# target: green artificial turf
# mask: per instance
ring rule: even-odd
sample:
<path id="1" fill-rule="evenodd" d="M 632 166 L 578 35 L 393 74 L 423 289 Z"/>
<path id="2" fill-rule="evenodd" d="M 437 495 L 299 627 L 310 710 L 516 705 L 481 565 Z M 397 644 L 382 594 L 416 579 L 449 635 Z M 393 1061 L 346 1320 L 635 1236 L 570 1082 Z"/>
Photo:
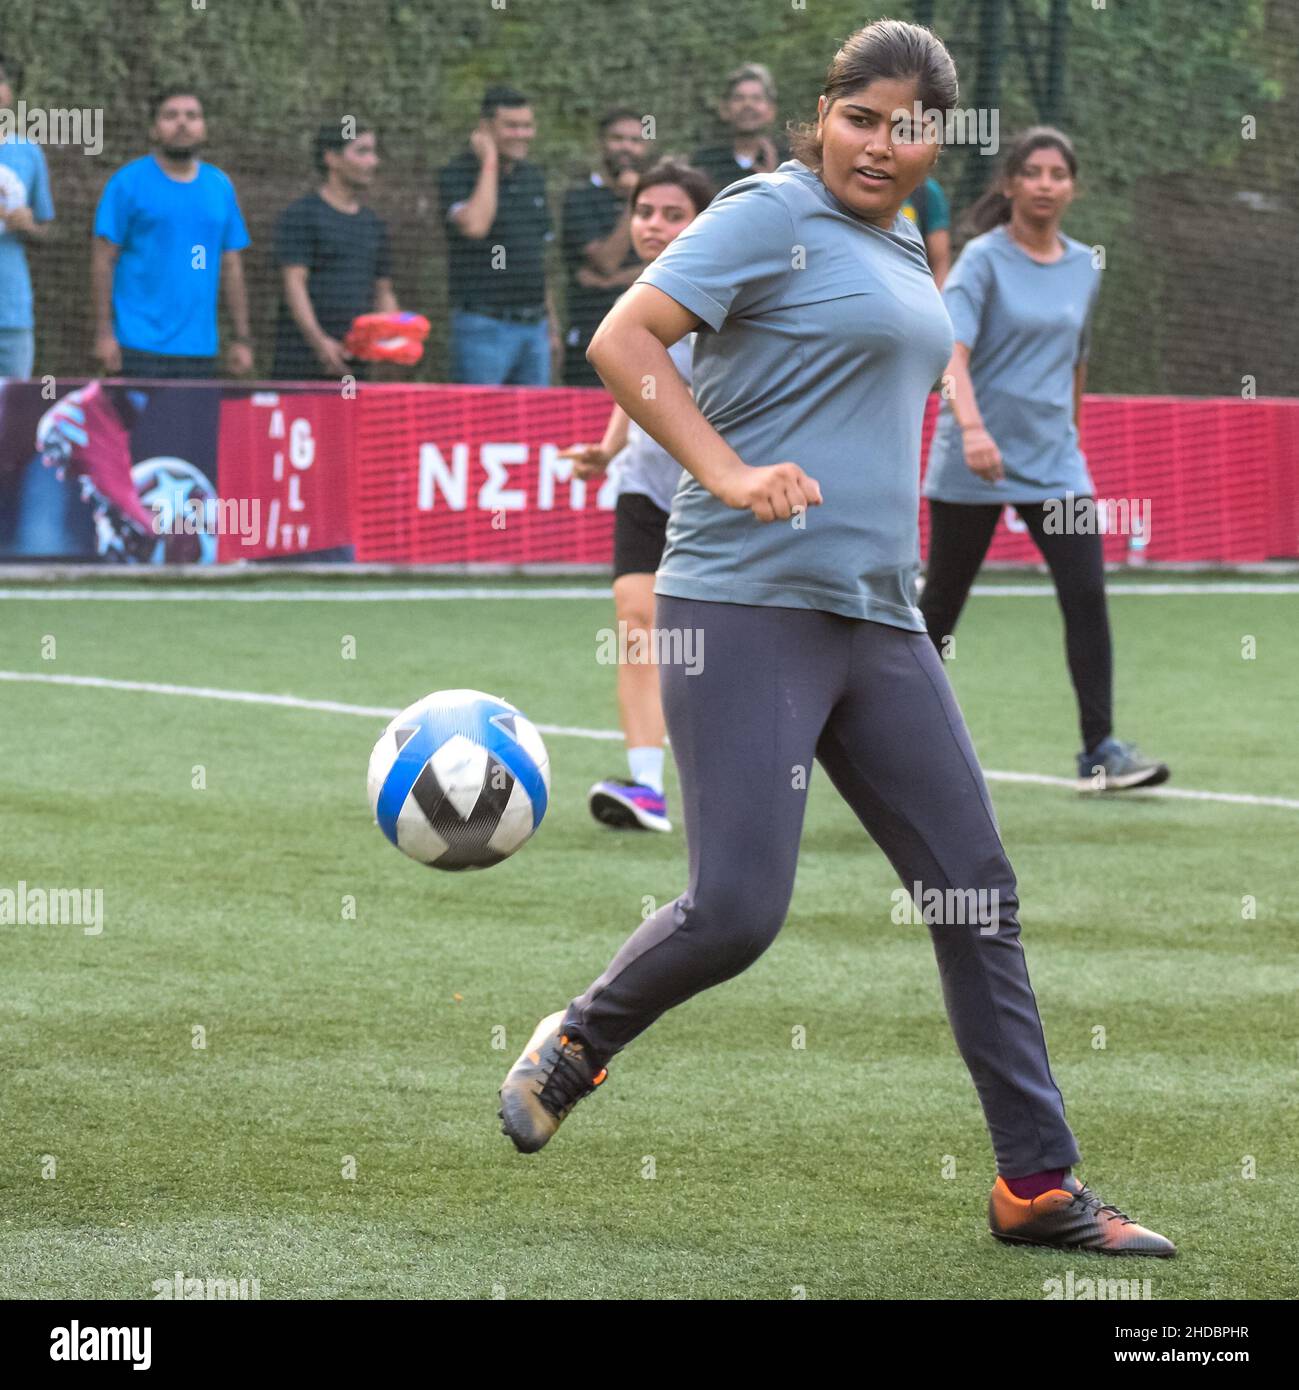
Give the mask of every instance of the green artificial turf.
<path id="1" fill-rule="evenodd" d="M 1299 808 L 1154 798 L 1084 798 L 1061 786 L 991 782 L 1003 835 L 1021 883 L 1023 938 L 1057 1077 L 1085 1158 L 1079 1172 L 1110 1201 L 1179 1242 L 1178 1260 L 1144 1262 L 1001 1248 L 985 1230 L 993 1160 L 976 1097 L 949 1033 L 926 929 L 890 921 L 893 874 L 819 770 L 813 776 L 797 883 L 785 930 L 750 971 L 668 1013 L 622 1054 L 541 1155 L 519 1156 L 498 1130 L 496 1088 L 536 1021 L 586 988 L 643 915 L 685 888 L 684 837 L 618 835 L 594 824 L 584 802 L 591 781 L 623 770 L 619 743 L 551 733 L 552 804 L 535 840 L 487 874 L 437 874 L 400 857 L 373 826 L 365 797 L 365 765 L 383 718 L 143 693 L 0 682 L 0 884 L 102 888 L 103 934 L 62 926 L 3 926 L 0 1297 L 148 1297 L 159 1278 L 257 1278 L 262 1297 L 1040 1298 L 1050 1277 L 1151 1278 L 1154 1298 L 1295 1298 L 1295 873 Z M 616 729 L 613 671 L 594 659 L 612 605 L 592 600 L 120 603 L 0 599 L 0 669 L 259 691 L 396 709 L 437 688 L 468 685 L 507 696 L 539 724 Z M 1191 594 L 1115 598 L 1118 731 L 1173 764 L 1175 787 L 1299 799 L 1293 692 L 1299 684 L 1299 597 Z M 1053 600 L 973 598 L 949 669 L 986 768 L 1071 777 L 1077 735 Z"/>

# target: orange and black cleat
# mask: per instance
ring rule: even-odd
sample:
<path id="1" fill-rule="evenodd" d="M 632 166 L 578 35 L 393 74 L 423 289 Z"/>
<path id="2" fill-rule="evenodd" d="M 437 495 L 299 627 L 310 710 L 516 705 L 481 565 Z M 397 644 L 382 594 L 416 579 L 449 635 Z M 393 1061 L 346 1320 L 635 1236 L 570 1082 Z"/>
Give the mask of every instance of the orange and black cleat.
<path id="1" fill-rule="evenodd" d="M 1176 1246 L 1167 1238 L 1141 1226 L 1114 1206 L 1103 1202 L 1097 1194 L 1071 1174 L 1066 1174 L 1060 1187 L 1028 1200 L 1015 1197 L 1001 1176 L 997 1177 L 989 1202 L 989 1222 L 992 1235 L 1002 1242 L 1066 1249 L 1088 1250 L 1110 1255 L 1168 1257 L 1176 1255 Z"/>
<path id="2" fill-rule="evenodd" d="M 577 1102 L 606 1080 L 607 1068 L 596 1069 L 587 1058 L 584 1043 L 561 1032 L 565 1011 L 559 1011 L 541 1020 L 518 1060 L 511 1068 L 500 1091 L 502 1129 L 520 1152 L 532 1153 L 542 1149 Z"/>

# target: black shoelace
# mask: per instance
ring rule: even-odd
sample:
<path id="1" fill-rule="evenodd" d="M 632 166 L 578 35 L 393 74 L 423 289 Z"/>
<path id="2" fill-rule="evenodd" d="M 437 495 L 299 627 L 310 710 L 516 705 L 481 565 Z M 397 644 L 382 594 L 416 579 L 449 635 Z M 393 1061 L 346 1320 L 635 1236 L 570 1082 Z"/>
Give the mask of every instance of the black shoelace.
<path id="1" fill-rule="evenodd" d="M 580 1052 L 571 1052 L 570 1047 L 561 1047 L 554 1067 L 539 1097 L 542 1104 L 554 1114 L 573 1104 L 582 1096 L 594 1088 L 584 1066 L 580 1060 Z"/>
<path id="2" fill-rule="evenodd" d="M 1111 1213 L 1124 1224 L 1135 1224 L 1133 1220 L 1114 1205 L 1101 1202 L 1100 1198 L 1084 1183 L 1079 1191 L 1073 1194 L 1073 1201 L 1082 1204 L 1085 1208 L 1099 1212 L 1107 1212 Z"/>

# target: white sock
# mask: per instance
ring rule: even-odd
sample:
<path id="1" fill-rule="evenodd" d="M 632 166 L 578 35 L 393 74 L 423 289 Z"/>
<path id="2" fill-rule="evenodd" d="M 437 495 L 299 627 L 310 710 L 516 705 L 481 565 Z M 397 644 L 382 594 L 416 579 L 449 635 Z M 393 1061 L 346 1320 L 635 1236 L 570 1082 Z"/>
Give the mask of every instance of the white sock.
<path id="1" fill-rule="evenodd" d="M 628 761 L 632 779 L 637 783 L 651 787 L 655 791 L 662 795 L 664 788 L 663 779 L 664 751 L 662 747 L 645 746 L 628 748 Z"/>

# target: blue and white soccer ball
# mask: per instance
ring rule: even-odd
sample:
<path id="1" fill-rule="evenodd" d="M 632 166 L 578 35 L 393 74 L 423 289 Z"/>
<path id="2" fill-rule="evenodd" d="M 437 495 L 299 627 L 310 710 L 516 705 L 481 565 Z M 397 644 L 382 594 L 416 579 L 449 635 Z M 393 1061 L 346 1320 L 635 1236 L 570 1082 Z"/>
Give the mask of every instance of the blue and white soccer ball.
<path id="1" fill-rule="evenodd" d="M 384 835 L 403 853 L 425 865 L 447 870 L 484 869 L 512 855 L 533 835 L 546 811 L 549 794 L 549 759 L 536 727 L 510 703 L 474 689 L 437 691 L 407 708 L 388 725 L 370 756 L 367 781 L 371 808 Z"/>

